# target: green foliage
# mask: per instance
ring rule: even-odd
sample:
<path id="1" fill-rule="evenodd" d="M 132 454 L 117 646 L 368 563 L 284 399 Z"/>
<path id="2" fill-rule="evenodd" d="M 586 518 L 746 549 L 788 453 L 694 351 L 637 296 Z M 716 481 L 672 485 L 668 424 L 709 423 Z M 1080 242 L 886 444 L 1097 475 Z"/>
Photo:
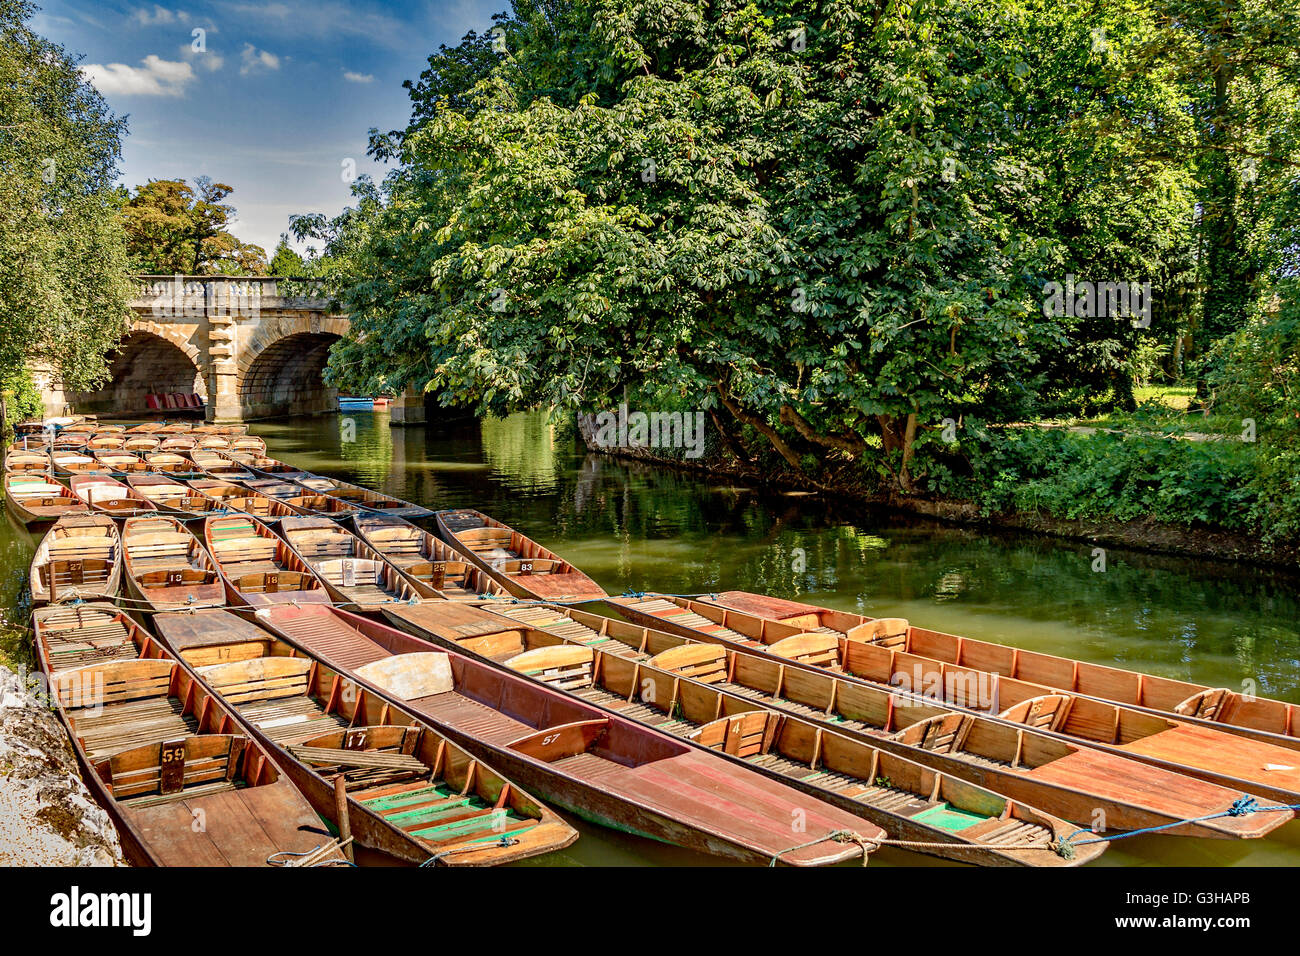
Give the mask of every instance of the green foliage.
<path id="1" fill-rule="evenodd" d="M 133 291 L 123 252 L 115 185 L 124 121 L 112 115 L 101 96 L 81 77 L 74 56 L 30 31 L 26 23 L 36 9 L 24 0 L 0 0 L 0 262 L 4 262 L 4 277 L 0 284 L 0 378 L 9 381 L 27 362 L 38 359 L 51 366 L 68 389 L 89 388 L 107 372 L 104 356 L 125 329 L 128 301 Z"/>
<path id="2" fill-rule="evenodd" d="M 1035 511 L 1061 518 L 1126 521 L 1150 519 L 1162 522 L 1247 530 L 1258 495 L 1251 485 L 1255 473 L 1257 449 L 1239 440 L 1193 441 L 1170 436 L 1137 432 L 1121 435 L 1099 432 L 1088 436 L 1059 429 L 1022 429 L 991 437 L 978 456 L 975 494 L 987 511 Z"/>
<path id="3" fill-rule="evenodd" d="M 43 409 L 40 394 L 29 370 L 24 367 L 17 367 L 0 374 L 0 393 L 4 397 L 9 424 L 42 417 Z"/>
<path id="4" fill-rule="evenodd" d="M 482 38 L 470 38 L 460 60 L 439 53 L 419 86 L 411 126 L 378 144 L 403 164 L 379 186 L 360 184 L 357 209 L 316 231 L 343 265 L 337 292 L 354 326 L 331 360 L 336 380 L 366 391 L 392 391 L 410 382 L 488 414 L 544 404 L 588 408 L 650 379 L 752 429 L 794 468 L 810 453 L 861 455 L 880 438 L 875 466 L 906 484 L 916 427 L 999 399 L 1002 383 L 1061 341 L 1060 329 L 1040 314 L 1034 276 L 1049 262 L 1049 241 L 1017 225 L 1019 198 L 1031 178 L 1015 154 L 1016 125 L 1004 105 L 1017 94 L 1021 57 L 995 41 L 1001 19 L 978 4 L 943 0 L 862 18 L 852 3 L 832 3 L 811 23 L 796 3 L 769 15 L 737 1 L 708 6 L 645 0 L 631 5 L 600 2 L 567 6 L 559 21 L 518 8 L 506 28 L 508 51 L 478 85 L 453 97 L 445 82 L 481 60 Z M 576 50 L 554 48 L 556 32 L 586 37 Z"/>
<path id="5" fill-rule="evenodd" d="M 302 277 L 307 275 L 306 261 L 290 246 L 288 234 L 282 234 L 269 263 L 269 275 L 285 277 Z"/>
<path id="6" fill-rule="evenodd" d="M 1266 541 L 1293 540 L 1300 531 L 1300 281 L 1293 278 L 1279 284 L 1276 312 L 1261 315 L 1246 327 L 1220 340 L 1208 357 L 1206 378 L 1214 400 L 1213 410 L 1232 427 L 1253 427 L 1258 455 L 1256 485 L 1258 497 L 1253 513 Z"/>
<path id="7" fill-rule="evenodd" d="M 258 246 L 241 242 L 226 228 L 236 209 L 223 201 L 233 191 L 233 187 L 200 176 L 192 187 L 183 180 L 152 180 L 137 188 L 136 193 L 125 204 L 122 215 L 131 265 L 135 271 L 147 274 L 265 275 L 267 271 L 265 250 Z"/>

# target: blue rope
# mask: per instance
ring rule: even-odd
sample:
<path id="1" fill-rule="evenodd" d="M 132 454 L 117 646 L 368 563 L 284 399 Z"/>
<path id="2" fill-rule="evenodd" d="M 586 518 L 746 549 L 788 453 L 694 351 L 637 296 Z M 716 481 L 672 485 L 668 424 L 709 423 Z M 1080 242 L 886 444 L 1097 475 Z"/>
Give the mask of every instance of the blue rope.
<path id="1" fill-rule="evenodd" d="M 628 588 L 619 596 L 629 598 L 640 599 L 648 596 L 673 597 L 688 599 L 694 599 L 706 596 L 713 598 L 717 598 L 717 592 L 703 592 L 679 593 L 652 591 L 639 591 Z"/>
<path id="2" fill-rule="evenodd" d="M 1190 818 L 1158 826 L 1143 828 L 1105 836 L 1098 836 L 1093 839 L 1073 842 L 1077 835 L 1094 832 L 1087 829 L 1077 830 L 1063 841 L 1066 845 L 1079 846 L 1102 842 L 1108 842 L 1148 833 L 1153 833 L 1181 826 L 1190 823 L 1197 823 L 1225 817 L 1239 817 L 1259 812 L 1280 811 L 1285 810 L 1300 811 L 1300 804 L 1267 806 L 1260 806 L 1256 798 L 1248 795 L 1244 795 L 1233 802 L 1228 810 L 1195 818 Z"/>

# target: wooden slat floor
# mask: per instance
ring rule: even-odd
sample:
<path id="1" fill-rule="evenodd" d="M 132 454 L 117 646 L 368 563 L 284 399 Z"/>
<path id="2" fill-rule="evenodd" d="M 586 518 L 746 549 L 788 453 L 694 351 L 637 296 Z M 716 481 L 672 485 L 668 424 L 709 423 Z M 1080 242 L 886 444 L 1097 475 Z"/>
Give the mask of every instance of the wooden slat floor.
<path id="1" fill-rule="evenodd" d="M 246 703 L 238 707 L 241 715 L 256 725 L 271 739 L 280 744 L 295 744 L 339 728 L 349 726 L 348 720 L 338 713 L 326 714 L 322 705 L 312 698 L 304 695 L 290 697 Z"/>
<path id="2" fill-rule="evenodd" d="M 293 639 L 324 659 L 348 670 L 391 656 L 390 652 L 349 628 L 342 625 L 330 616 L 283 621 L 280 625 Z"/>
<path id="3" fill-rule="evenodd" d="M 490 605 L 489 609 L 528 626 L 571 640 L 577 641 L 600 651 L 635 660 L 646 660 L 650 656 L 614 638 L 602 635 L 597 630 L 547 608 L 534 605 L 504 605 L 499 608 Z"/>
<path id="4" fill-rule="evenodd" d="M 764 646 L 760 641 L 750 638 L 732 629 L 713 622 L 699 614 L 681 607 L 665 599 L 660 598 L 644 600 L 630 604 L 630 608 L 653 616 L 659 619 L 694 629 L 710 635 L 726 639 L 746 646 L 760 648 Z"/>
<path id="5" fill-rule="evenodd" d="M 414 700 L 407 703 L 438 721 L 444 722 L 464 732 L 496 745 L 504 744 L 533 732 L 538 728 L 517 720 L 478 701 L 456 692 L 448 692 Z"/>
<path id="6" fill-rule="evenodd" d="M 96 618 L 104 623 L 82 622 L 74 628 L 65 628 L 60 625 L 51 626 L 51 619 L 47 618 L 43 630 L 51 669 L 55 674 L 88 664 L 114 660 L 136 659 L 138 653 L 125 625 L 119 621 L 111 620 L 104 621 L 101 615 Z"/>
<path id="7" fill-rule="evenodd" d="M 71 714 L 74 727 L 92 761 L 139 746 L 187 736 L 197 732 L 197 723 L 191 715 L 182 715 L 183 705 L 177 698 L 160 696 L 152 698 L 105 705 L 98 713 L 89 709 Z"/>

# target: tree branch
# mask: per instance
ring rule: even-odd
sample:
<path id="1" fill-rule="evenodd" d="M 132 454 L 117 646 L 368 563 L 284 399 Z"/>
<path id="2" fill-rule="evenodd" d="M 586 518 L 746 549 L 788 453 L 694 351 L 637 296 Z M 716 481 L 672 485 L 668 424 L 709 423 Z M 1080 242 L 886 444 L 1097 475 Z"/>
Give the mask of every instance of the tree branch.
<path id="1" fill-rule="evenodd" d="M 781 456 L 793 467 L 802 471 L 800 458 L 771 426 L 760 417 L 744 410 L 729 396 L 723 383 L 719 381 L 716 385 L 722 404 L 738 420 L 754 428 L 766 437 Z"/>
<path id="2" fill-rule="evenodd" d="M 782 404 L 780 411 L 781 422 L 792 427 L 807 440 L 827 448 L 842 452 L 856 459 L 865 452 L 866 443 L 856 435 L 844 436 L 819 433 L 805 417 L 789 404 Z"/>

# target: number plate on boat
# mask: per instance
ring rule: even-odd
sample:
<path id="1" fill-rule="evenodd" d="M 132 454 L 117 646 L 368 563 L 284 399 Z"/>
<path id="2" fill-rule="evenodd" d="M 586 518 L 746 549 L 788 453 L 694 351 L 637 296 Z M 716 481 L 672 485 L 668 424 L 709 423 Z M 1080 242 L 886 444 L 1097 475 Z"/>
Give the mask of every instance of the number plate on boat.
<path id="1" fill-rule="evenodd" d="M 164 794 L 177 792 L 183 788 L 184 778 L 186 747 L 185 740 L 165 742 L 160 745 L 160 792 Z"/>

